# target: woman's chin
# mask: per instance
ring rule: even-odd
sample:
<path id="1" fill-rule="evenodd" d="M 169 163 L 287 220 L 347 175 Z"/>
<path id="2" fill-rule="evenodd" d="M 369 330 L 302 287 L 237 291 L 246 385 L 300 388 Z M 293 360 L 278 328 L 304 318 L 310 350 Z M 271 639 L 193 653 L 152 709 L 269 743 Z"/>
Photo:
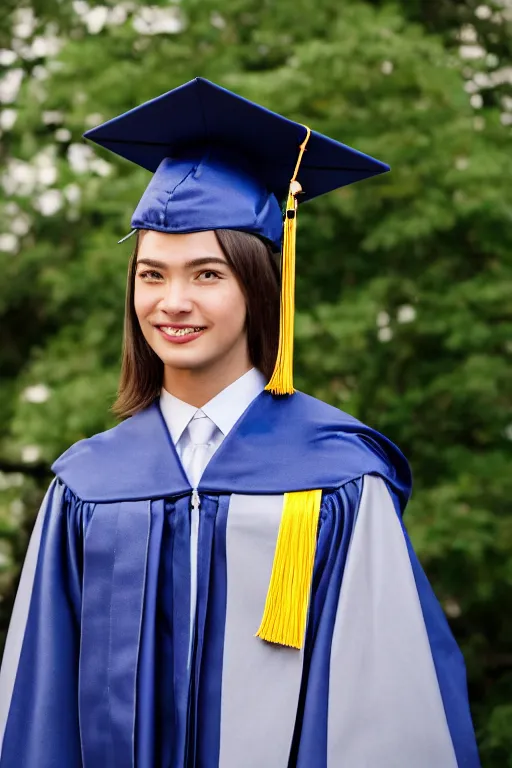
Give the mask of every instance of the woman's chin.
<path id="1" fill-rule="evenodd" d="M 170 351 L 168 350 L 161 354 L 157 353 L 164 365 L 168 369 L 175 369 L 180 371 L 189 370 L 202 370 L 209 367 L 213 362 L 210 355 L 202 354 L 197 350 L 182 348 Z"/>

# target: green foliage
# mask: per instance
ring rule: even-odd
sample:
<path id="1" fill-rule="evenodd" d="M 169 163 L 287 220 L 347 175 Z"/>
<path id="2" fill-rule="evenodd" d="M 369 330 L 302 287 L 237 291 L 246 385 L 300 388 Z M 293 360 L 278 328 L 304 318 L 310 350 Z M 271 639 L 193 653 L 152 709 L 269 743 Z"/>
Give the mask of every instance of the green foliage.
<path id="1" fill-rule="evenodd" d="M 13 571 L 7 564 L 20 561 L 26 537 L 20 526 L 20 509 L 34 510 L 34 495 L 49 462 L 71 443 L 113 424 L 108 408 L 115 394 L 121 338 L 125 273 L 130 244 L 115 245 L 129 229 L 130 215 L 147 181 L 147 174 L 98 150 L 79 164 L 76 160 L 82 130 L 200 74 L 390 163 L 393 173 L 335 192 L 300 209 L 298 255 L 297 386 L 358 416 L 396 441 L 412 461 L 416 489 L 406 517 L 413 541 L 467 658 L 473 709 L 485 766 L 512 765 L 510 726 L 512 694 L 511 656 L 512 538 L 510 450 L 512 435 L 512 263 L 510 128 L 503 116 L 506 84 L 487 82 L 482 109 L 472 107 L 465 88 L 475 75 L 498 71 L 495 58 L 466 62 L 459 57 L 460 24 L 474 23 L 478 42 L 510 66 L 506 21 L 475 18 L 476 3 L 387 2 L 314 0 L 184 0 L 179 4 L 153 3 L 174 25 L 174 32 L 151 34 L 141 26 L 147 8 L 141 3 L 91 33 L 86 21 L 66 2 L 34 5 L 38 19 L 31 38 L 48 32 L 49 22 L 63 43 L 58 54 L 16 60 L 5 69 L 22 68 L 26 76 L 16 101 L 17 123 L 3 134 L 0 152 L 11 177 L 13 159 L 32 168 L 56 167 L 56 178 L 42 171 L 34 184 L 5 182 L 0 205 L 0 233 L 16 233 L 16 249 L 0 253 L 3 277 L 0 283 L 0 469 L 22 469 L 20 485 L 0 486 L 0 536 L 9 551 L 1 586 L 7 594 Z M 47 191 L 56 191 L 60 207 L 50 216 L 40 212 Z M 11 20 L 6 8 L 0 30 L 6 48 Z M 115 4 L 89 3 L 103 14 L 114 13 Z"/>

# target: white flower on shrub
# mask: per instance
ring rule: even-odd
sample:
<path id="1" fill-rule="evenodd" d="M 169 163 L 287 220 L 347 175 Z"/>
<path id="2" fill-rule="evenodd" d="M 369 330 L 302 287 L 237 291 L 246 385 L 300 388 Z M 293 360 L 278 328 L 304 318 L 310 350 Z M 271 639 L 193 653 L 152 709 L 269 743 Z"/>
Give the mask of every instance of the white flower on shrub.
<path id="1" fill-rule="evenodd" d="M 41 452 L 39 447 L 35 445 L 27 445 L 22 448 L 21 453 L 21 458 L 24 463 L 34 463 L 40 458 Z"/>
<path id="2" fill-rule="evenodd" d="M 387 326 L 388 327 L 381 327 L 378 332 L 378 339 L 382 342 L 387 342 L 391 340 L 393 335 L 391 328 Z"/>
<path id="3" fill-rule="evenodd" d="M 397 315 L 397 321 L 402 324 L 411 322 L 415 320 L 416 316 L 416 311 L 414 307 L 410 305 L 403 305 L 398 308 Z"/>
<path id="4" fill-rule="evenodd" d="M 22 394 L 22 398 L 27 402 L 34 403 L 42 403 L 47 401 L 50 396 L 50 389 L 43 383 L 33 385 L 26 387 Z"/>

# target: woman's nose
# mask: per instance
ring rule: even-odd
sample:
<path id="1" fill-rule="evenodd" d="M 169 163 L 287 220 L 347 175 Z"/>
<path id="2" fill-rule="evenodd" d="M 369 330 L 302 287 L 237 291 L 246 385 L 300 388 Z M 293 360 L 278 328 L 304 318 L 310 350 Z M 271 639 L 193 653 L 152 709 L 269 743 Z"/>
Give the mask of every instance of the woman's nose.
<path id="1" fill-rule="evenodd" d="M 173 281 L 168 284 L 160 302 L 160 308 L 169 314 L 174 314 L 187 313 L 191 311 L 193 307 L 189 291 L 186 285 L 178 281 Z"/>

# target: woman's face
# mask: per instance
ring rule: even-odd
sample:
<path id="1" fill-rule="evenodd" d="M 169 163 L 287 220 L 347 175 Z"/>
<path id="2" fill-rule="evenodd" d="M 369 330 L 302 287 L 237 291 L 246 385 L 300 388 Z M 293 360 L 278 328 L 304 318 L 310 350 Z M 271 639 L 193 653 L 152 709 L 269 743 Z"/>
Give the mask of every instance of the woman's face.
<path id="1" fill-rule="evenodd" d="M 185 234 L 173 234 L 145 231 L 140 237 L 135 278 L 134 300 L 135 310 L 143 334 L 147 342 L 164 364 L 167 374 L 172 374 L 172 369 L 183 371 L 210 372 L 217 367 L 221 370 L 248 361 L 247 339 L 245 330 L 246 304 L 241 288 L 225 257 L 213 231 L 208 231 Z"/>

